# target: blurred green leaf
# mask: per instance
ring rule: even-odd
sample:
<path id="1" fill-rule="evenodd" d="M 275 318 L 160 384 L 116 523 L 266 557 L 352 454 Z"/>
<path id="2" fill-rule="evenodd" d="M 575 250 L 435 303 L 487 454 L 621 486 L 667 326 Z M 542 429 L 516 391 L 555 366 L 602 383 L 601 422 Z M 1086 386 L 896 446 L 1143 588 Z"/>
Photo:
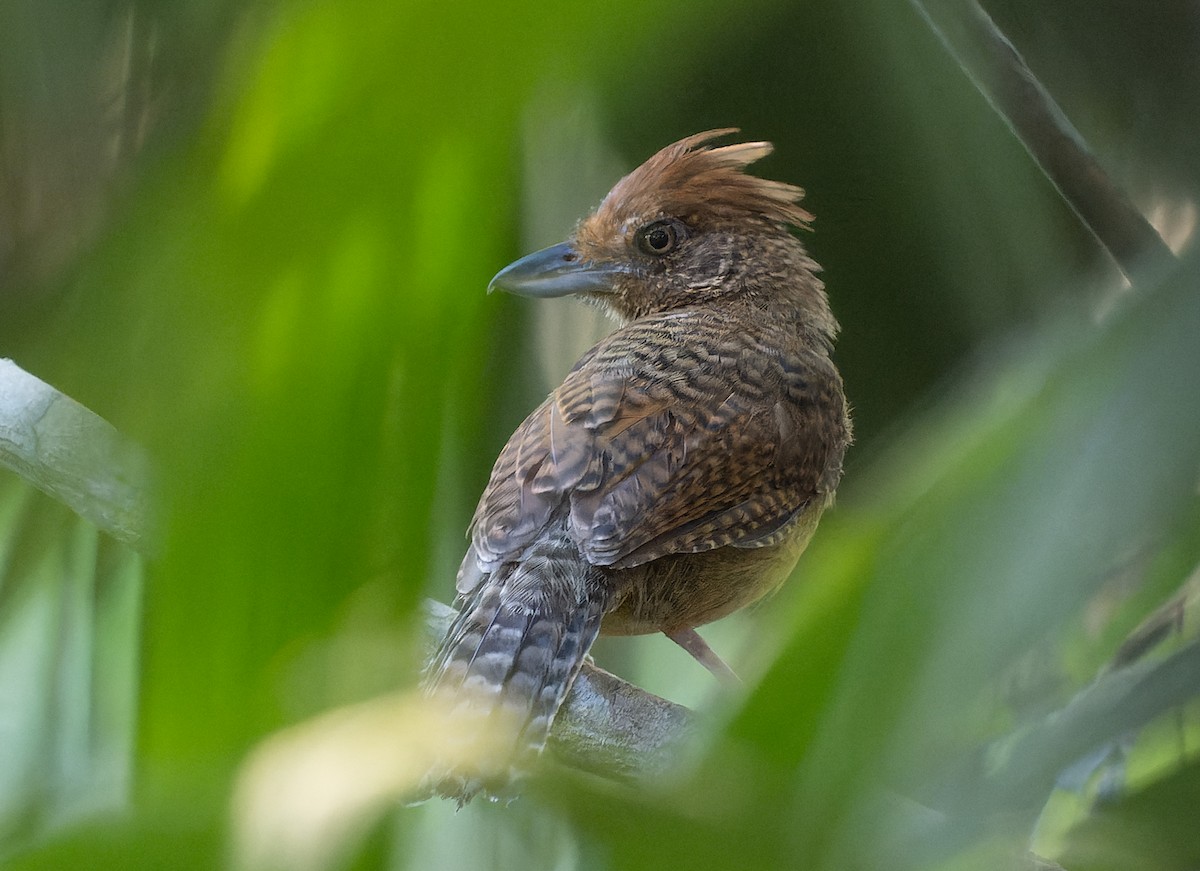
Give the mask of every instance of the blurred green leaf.
<path id="1" fill-rule="evenodd" d="M 483 295 L 489 276 L 518 253 L 521 232 L 560 236 L 585 202 L 657 146 L 697 130 L 734 124 L 779 146 L 762 173 L 803 184 L 819 220 L 809 237 L 845 329 L 838 351 L 859 426 L 841 498 L 783 595 L 725 631 L 763 673 L 745 696 L 708 707 L 714 737 L 679 780 L 637 795 L 587 778 L 548 779 L 512 807 L 403 809 L 371 829 L 347 867 L 990 867 L 1023 856 L 1045 797 L 998 818 L 975 810 L 952 786 L 999 739 L 1061 707 L 1117 651 L 1124 634 L 1180 587 L 1199 559 L 1196 259 L 1165 284 L 1122 297 L 1094 245 L 906 3 L 856 3 L 455 5 L 288 2 L 265 5 L 136 2 L 80 11 L 60 0 L 20 1 L 0 9 L 0 277 L 0 349 L 142 442 L 160 464 L 167 515 L 164 557 L 146 569 L 44 498 L 0 489 L 0 676 L 14 753 L 0 757 L 0 802 L 18 867 L 216 867 L 229 860 L 225 840 L 233 773 L 249 748 L 289 724 L 411 681 L 421 652 L 411 608 L 426 592 L 448 597 L 471 507 L 499 445 L 542 391 L 525 338 L 533 307 Z M 1055 6 L 1007 0 L 995 11 L 1088 138 L 1145 209 L 1170 216 L 1175 239 L 1193 233 L 1197 171 L 1176 145 L 1195 132 L 1190 19 L 1181 5 L 1138 16 L 1116 3 Z M 709 692 L 668 643 L 647 639 L 627 672 L 695 699 Z M 1138 795 L 1183 808 L 1192 766 L 1163 781 L 1163 745 L 1151 765 L 1130 757 Z M 1122 839 L 1129 856 L 1158 856 L 1127 829 L 1074 826 L 1066 859 Z M 557 134 L 584 123 L 588 136 L 579 150 L 559 153 Z M 1028 773 L 1041 789 L 1057 775 L 1051 765 Z"/>
<path id="2" fill-rule="evenodd" d="M 1073 830 L 1061 861 L 1064 867 L 1086 871 L 1104 871 L 1137 867 L 1149 871 L 1183 871 L 1200 864 L 1200 842 L 1195 823 L 1195 809 L 1200 798 L 1200 775 L 1196 760 L 1182 764 L 1173 772 L 1147 787 L 1094 810 L 1090 816 Z"/>
<path id="3" fill-rule="evenodd" d="M 141 560 L 124 546 L 102 538 L 95 527 L 6 473 L 0 480 L 0 689 L 0 728 L 6 750 L 0 754 L 0 835 L 17 845 L 98 813 L 123 808 L 131 793 L 134 761 L 133 735 L 138 695 L 137 651 L 142 579 Z"/>

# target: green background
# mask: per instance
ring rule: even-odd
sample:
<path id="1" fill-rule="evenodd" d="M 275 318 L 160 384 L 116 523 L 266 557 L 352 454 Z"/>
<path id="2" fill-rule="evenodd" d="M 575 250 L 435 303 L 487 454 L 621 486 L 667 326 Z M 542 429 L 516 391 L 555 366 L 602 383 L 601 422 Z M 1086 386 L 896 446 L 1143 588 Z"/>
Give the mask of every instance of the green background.
<path id="1" fill-rule="evenodd" d="M 1099 673 L 1129 631 L 1180 588 L 1200 558 L 1200 331 L 1197 261 L 1185 251 L 1178 273 L 1132 291 L 910 4 L 882 0 L 724 3 L 123 2 L 15 1 L 0 7 L 0 352 L 103 416 L 155 458 L 165 531 L 161 555 L 144 563 L 8 473 L 0 476 L 0 855 L 17 868 L 209 868 L 242 863 L 237 833 L 256 824 L 231 801 L 248 753 L 277 731 L 411 685 L 420 656 L 420 600 L 449 597 L 471 510 L 502 441 L 564 371 L 590 316 L 577 306 L 485 296 L 488 278 L 518 254 L 561 239 L 619 176 L 666 143 L 699 130 L 732 125 L 777 147 L 754 171 L 804 186 L 816 221 L 807 240 L 844 329 L 837 352 L 857 424 L 841 497 L 786 591 L 763 606 L 705 632 L 749 682 L 744 695 L 726 694 L 664 638 L 601 642 L 598 662 L 703 713 L 708 726 L 695 757 L 673 781 L 633 791 L 559 772 L 510 807 L 372 804 L 325 853 L 267 859 L 281 867 L 432 868 L 988 868 L 1021 861 L 1029 846 L 1073 868 L 1188 868 L 1200 853 L 1200 837 L 1182 821 L 1197 792 L 1195 710 L 1185 686 L 1166 717 L 1127 737 L 1127 762 L 1086 771 L 1079 789 L 1053 788 L 1061 768 L 1097 745 L 1084 734 L 1060 757 L 1023 757 L 1010 745 Z M 1196 221 L 1200 25 L 1187 3 L 1005 1 L 987 5 L 1120 183 L 1182 250 Z M 1188 598 L 1168 647 L 1187 644 Z M 1092 802 L 1108 778 L 1119 783 L 1101 809 Z"/>

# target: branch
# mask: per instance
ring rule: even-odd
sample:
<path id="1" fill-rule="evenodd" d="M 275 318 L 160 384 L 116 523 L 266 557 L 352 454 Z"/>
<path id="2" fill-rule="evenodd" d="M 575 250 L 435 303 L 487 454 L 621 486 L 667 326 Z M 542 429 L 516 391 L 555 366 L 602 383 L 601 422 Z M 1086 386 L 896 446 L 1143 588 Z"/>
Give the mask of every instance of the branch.
<path id="1" fill-rule="evenodd" d="M 1146 279 L 1174 262 L 1174 255 L 1153 227 L 1106 174 L 1076 130 L 1015 49 L 976 0 L 910 0 L 992 106 L 1000 114 L 1059 192 L 1131 281 Z"/>
<path id="2" fill-rule="evenodd" d="M 693 715 L 688 709 L 649 693 L 586 661 L 553 725 L 549 746 L 559 760 L 572 767 L 624 780 L 653 780 L 677 765 L 681 750 L 695 730 Z M 426 599 L 427 631 L 432 638 L 442 638 L 452 621 L 456 611 L 442 603 Z"/>
<path id="3" fill-rule="evenodd" d="M 108 422 L 7 359 L 0 359 L 0 465 L 8 468 L 117 539 L 144 553 L 152 552 L 155 537 L 152 532 L 149 461 L 139 447 L 121 436 Z"/>

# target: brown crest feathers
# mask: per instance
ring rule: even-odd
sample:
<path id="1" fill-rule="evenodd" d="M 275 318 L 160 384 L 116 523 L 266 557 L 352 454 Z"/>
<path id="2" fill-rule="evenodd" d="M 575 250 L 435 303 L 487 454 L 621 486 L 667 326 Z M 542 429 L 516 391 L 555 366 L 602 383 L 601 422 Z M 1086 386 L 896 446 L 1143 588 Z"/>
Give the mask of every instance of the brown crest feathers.
<path id="1" fill-rule="evenodd" d="M 768 142 L 747 142 L 715 147 L 706 146 L 711 140 L 737 132 L 737 128 L 723 128 L 692 135 L 662 149 L 618 182 L 597 209 L 594 217 L 602 221 L 647 220 L 659 216 L 724 220 L 754 219 L 805 228 L 813 216 L 797 204 L 804 195 L 803 188 L 750 175 L 744 171 L 750 164 L 770 154 L 774 147 Z"/>

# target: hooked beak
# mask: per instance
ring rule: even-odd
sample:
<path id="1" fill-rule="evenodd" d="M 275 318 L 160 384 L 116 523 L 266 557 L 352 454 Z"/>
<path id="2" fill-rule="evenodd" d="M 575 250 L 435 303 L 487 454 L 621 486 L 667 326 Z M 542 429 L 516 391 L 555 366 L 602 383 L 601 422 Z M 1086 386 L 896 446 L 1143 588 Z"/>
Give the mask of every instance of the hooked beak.
<path id="1" fill-rule="evenodd" d="M 498 289 L 525 296 L 547 298 L 587 292 L 611 294 L 613 278 L 627 270 L 615 264 L 597 264 L 584 261 L 570 243 L 561 243 L 525 256 L 502 269 L 488 284 L 488 293 Z"/>

